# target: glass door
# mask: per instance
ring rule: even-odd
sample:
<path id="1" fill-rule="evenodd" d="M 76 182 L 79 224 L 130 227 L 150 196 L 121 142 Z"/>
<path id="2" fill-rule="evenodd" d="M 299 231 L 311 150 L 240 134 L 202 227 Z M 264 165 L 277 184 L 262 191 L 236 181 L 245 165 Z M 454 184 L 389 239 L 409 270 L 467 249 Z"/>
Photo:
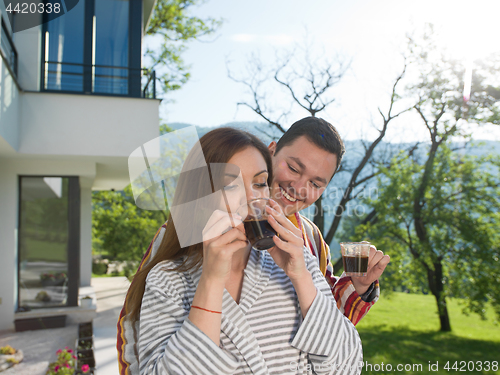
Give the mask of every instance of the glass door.
<path id="1" fill-rule="evenodd" d="M 75 258 L 75 250 L 79 255 L 79 248 L 71 250 L 73 218 L 71 195 L 74 195 L 70 180 L 78 177 L 20 177 L 19 244 L 19 286 L 18 303 L 20 310 L 29 310 L 33 308 L 54 307 L 68 305 L 69 297 L 74 288 L 70 284 L 75 284 L 75 280 L 70 280 L 80 273 L 71 271 L 76 269 L 70 260 Z"/>

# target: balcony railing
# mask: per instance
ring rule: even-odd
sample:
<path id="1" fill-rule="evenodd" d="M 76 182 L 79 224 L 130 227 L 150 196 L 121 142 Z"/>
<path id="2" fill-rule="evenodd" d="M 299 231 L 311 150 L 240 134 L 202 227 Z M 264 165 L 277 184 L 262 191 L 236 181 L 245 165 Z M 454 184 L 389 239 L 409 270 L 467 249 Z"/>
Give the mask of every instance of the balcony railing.
<path id="1" fill-rule="evenodd" d="M 10 68 L 15 76 L 17 77 L 18 67 L 18 54 L 8 30 L 4 21 L 2 17 L 1 22 L 0 49 L 5 59 L 8 63 Z"/>
<path id="2" fill-rule="evenodd" d="M 107 95 L 151 98 L 156 99 L 156 75 L 154 70 L 142 69 L 103 65 L 91 65 L 76 63 L 49 61 L 44 61 L 43 84 L 43 91 L 52 91 L 78 93 L 85 93 Z"/>

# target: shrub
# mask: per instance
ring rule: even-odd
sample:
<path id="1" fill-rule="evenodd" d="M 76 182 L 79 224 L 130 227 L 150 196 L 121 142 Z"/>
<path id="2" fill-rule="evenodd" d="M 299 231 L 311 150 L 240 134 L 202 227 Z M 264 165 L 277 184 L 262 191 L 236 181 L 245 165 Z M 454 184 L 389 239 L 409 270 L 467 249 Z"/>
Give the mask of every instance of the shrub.
<path id="1" fill-rule="evenodd" d="M 107 272 L 108 268 L 108 264 L 101 262 L 94 261 L 92 264 L 92 272 L 97 275 L 105 275 Z"/>
<path id="2" fill-rule="evenodd" d="M 16 352 L 16 350 L 12 347 L 10 345 L 6 345 L 8 346 L 0 347 L 0 354 L 9 355 L 15 354 Z"/>

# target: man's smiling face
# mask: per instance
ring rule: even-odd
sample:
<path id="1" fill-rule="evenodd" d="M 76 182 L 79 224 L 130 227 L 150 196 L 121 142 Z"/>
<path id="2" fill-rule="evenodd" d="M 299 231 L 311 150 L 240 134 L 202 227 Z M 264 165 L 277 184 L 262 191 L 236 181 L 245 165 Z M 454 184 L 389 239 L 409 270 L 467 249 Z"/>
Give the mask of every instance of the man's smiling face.
<path id="1" fill-rule="evenodd" d="M 322 194 L 332 177 L 337 167 L 337 156 L 319 147 L 304 136 L 300 136 L 296 140 L 280 149 L 278 153 L 275 152 L 276 148 L 276 142 L 273 142 L 268 146 L 272 156 L 274 180 L 271 186 L 271 196 L 282 207 L 284 212 L 287 216 L 306 208 L 313 204 Z"/>

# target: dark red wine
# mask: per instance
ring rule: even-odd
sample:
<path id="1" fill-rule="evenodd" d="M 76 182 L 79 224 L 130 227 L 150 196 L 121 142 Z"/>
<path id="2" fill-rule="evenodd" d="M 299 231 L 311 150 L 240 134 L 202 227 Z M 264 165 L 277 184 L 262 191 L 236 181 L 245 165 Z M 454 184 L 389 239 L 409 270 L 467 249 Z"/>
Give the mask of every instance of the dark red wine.
<path id="1" fill-rule="evenodd" d="M 252 246 L 257 250 L 266 250 L 272 248 L 275 244 L 273 238 L 277 233 L 268 222 L 266 218 L 261 220 L 244 220 L 244 226 L 246 235 Z"/>
<path id="2" fill-rule="evenodd" d="M 363 257 L 355 256 L 342 256 L 343 260 L 344 272 L 348 272 L 365 273 L 367 272 L 368 262 L 369 259 L 368 256 L 361 256 Z"/>

